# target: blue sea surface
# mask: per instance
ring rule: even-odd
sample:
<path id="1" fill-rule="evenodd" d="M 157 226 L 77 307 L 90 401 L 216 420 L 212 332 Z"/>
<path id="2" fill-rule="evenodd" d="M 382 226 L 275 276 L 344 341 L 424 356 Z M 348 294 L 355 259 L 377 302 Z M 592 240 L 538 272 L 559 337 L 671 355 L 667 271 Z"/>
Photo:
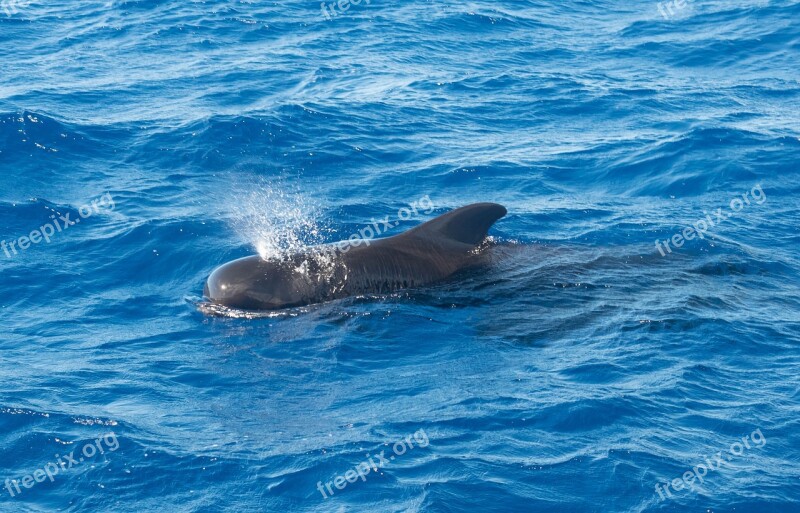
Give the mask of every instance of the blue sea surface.
<path id="1" fill-rule="evenodd" d="M 788 0 L 430 2 L 418 0 L 332 4 L 311 1 L 1 0 L 0 19 L 0 512 L 367 512 L 799 512 L 800 508 L 800 2 Z M 266 256 L 345 238 L 388 216 L 393 226 L 379 236 L 394 235 L 459 206 L 482 201 L 502 203 L 510 212 L 490 230 L 492 264 L 428 287 L 352 298 L 261 315 L 204 310 L 203 283 L 215 266 L 256 252 Z M 402 209 L 422 200 L 432 206 L 407 216 Z"/>

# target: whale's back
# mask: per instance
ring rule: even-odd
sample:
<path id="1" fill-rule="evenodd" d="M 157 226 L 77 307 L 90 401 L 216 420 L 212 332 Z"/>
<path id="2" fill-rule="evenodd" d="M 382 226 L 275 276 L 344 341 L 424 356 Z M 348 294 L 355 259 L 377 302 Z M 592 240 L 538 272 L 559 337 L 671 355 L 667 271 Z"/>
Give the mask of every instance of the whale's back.
<path id="1" fill-rule="evenodd" d="M 361 293 L 379 293 L 425 285 L 445 279 L 460 270 L 482 262 L 482 258 L 474 250 L 486 238 L 490 227 L 507 213 L 505 207 L 494 203 L 477 203 L 448 212 L 399 235 L 374 241 L 370 245 L 356 248 L 342 257 L 349 273 L 346 289 L 350 294 Z"/>
<path id="2" fill-rule="evenodd" d="M 507 211 L 502 205 L 487 202 L 468 205 L 443 214 L 400 235 L 399 237 L 414 237 L 465 244 L 475 246 L 481 243 L 487 236 L 489 228 L 499 219 L 506 215 Z"/>

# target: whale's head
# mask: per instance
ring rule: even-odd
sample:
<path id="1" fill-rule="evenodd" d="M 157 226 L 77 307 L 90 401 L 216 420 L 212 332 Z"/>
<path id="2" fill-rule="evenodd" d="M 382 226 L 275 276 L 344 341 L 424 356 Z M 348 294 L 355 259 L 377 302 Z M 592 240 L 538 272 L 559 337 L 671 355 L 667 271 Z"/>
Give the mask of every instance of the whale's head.
<path id="1" fill-rule="evenodd" d="M 273 310 L 302 304 L 308 292 L 308 287 L 295 270 L 295 265 L 288 261 L 274 260 L 265 260 L 258 256 L 251 256 L 232 261 L 222 265 L 213 271 L 207 280 L 204 289 L 204 295 L 214 303 L 232 308 L 252 310 Z"/>

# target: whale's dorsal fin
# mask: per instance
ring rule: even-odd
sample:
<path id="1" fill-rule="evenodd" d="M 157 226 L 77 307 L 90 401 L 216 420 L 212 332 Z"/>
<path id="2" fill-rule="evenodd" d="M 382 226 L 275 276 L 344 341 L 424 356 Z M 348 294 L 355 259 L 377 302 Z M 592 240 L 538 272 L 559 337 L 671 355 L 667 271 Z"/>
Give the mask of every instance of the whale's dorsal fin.
<path id="1" fill-rule="evenodd" d="M 486 238 L 489 228 L 499 219 L 506 215 L 507 211 L 504 206 L 494 203 L 476 203 L 459 208 L 444 214 L 418 226 L 406 233 L 421 237 L 428 237 L 445 238 L 466 244 L 477 245 Z"/>

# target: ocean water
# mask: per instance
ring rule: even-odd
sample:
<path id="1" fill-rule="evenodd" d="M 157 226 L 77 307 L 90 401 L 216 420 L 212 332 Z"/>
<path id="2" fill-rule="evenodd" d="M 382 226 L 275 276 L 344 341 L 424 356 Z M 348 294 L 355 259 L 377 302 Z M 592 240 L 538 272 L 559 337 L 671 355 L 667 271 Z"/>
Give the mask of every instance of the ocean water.
<path id="1" fill-rule="evenodd" d="M 3 0 L 0 9 L 0 374 L 0 512 L 472 512 L 800 512 L 800 257 L 800 124 L 800 3 L 793 1 L 692 0 L 684 3 L 645 1 L 362 2 L 327 18 L 318 2 L 128 0 L 83 2 Z M 510 212 L 492 228 L 492 265 L 431 286 L 387 295 L 358 297 L 265 315 L 212 315 L 202 308 L 202 283 L 215 267 L 234 258 L 340 240 L 387 216 L 394 226 L 380 235 L 396 234 L 458 206 L 480 201 L 498 201 Z M 422 200 L 431 208 L 400 211 Z"/>

